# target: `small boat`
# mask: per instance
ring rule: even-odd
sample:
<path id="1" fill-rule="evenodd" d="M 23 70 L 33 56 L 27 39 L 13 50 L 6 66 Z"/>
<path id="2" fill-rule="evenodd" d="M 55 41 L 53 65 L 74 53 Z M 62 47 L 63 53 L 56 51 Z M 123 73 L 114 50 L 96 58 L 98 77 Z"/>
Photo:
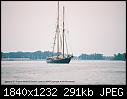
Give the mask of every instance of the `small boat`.
<path id="1" fill-rule="evenodd" d="M 68 54 L 68 51 L 66 38 L 65 34 L 64 21 L 64 5 L 63 8 L 63 22 L 62 29 L 62 33 L 60 33 L 61 31 L 60 32 L 59 18 L 59 0 L 58 3 L 58 12 L 57 23 L 55 35 L 54 44 L 53 42 L 54 46 L 53 44 L 53 49 L 52 53 L 54 53 L 55 51 L 54 52 L 55 46 L 55 44 L 57 44 L 56 47 L 57 52 L 56 50 L 57 55 L 55 56 L 52 54 L 52 56 L 47 58 L 46 61 L 48 63 L 60 63 L 64 64 L 65 63 L 69 63 L 71 60 L 73 56 L 73 54 Z M 66 45 L 67 52 L 65 55 L 65 46 Z M 63 48 L 60 48 L 61 47 Z M 60 50 L 61 49 L 63 50 Z"/>

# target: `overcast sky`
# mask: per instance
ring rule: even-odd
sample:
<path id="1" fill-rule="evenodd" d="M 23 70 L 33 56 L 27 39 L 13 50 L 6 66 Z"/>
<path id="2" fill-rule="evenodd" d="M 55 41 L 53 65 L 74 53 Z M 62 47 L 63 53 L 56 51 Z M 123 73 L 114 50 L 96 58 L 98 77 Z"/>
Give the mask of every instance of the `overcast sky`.
<path id="1" fill-rule="evenodd" d="M 69 47 L 71 51 L 75 55 L 79 55 L 82 53 L 102 53 L 105 55 L 112 55 L 119 52 L 121 53 L 126 52 L 126 2 L 124 1 L 60 1 L 60 17 L 62 17 L 62 7 L 64 4 L 65 8 L 65 26 L 66 30 L 68 30 L 67 36 L 69 36 Z M 35 51 L 39 50 L 44 51 L 48 51 L 46 50 L 52 51 L 53 40 L 55 28 L 56 28 L 57 10 L 57 1 L 2 1 L 1 4 L 1 41 L 1 49 L 3 52 L 18 51 Z"/>

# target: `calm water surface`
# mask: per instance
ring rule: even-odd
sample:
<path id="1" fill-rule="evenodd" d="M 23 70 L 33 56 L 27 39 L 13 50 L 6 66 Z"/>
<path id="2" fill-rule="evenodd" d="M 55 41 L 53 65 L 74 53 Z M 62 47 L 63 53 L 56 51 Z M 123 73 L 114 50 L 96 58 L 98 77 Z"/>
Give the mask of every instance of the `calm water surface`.
<path id="1" fill-rule="evenodd" d="M 126 62 L 124 61 L 71 61 L 70 64 L 48 64 L 44 61 L 2 61 L 1 64 L 1 84 L 4 85 L 61 85 L 62 84 L 67 85 L 125 85 L 126 83 Z"/>

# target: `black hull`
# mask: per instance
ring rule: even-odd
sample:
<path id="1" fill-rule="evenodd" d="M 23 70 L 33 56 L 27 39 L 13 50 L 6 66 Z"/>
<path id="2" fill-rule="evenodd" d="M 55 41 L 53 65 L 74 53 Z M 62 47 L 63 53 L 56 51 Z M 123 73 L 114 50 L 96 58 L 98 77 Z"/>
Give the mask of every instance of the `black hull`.
<path id="1" fill-rule="evenodd" d="M 66 57 L 68 58 L 60 59 L 53 59 L 53 58 L 45 60 L 48 62 L 46 63 L 57 63 L 62 64 L 60 63 L 64 64 L 65 62 L 65 64 L 69 63 L 72 57 Z"/>

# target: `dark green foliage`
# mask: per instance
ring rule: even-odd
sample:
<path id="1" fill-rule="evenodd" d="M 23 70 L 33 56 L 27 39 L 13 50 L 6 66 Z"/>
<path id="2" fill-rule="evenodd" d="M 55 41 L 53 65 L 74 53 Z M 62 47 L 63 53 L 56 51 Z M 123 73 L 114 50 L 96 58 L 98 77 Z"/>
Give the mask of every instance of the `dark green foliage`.
<path id="1" fill-rule="evenodd" d="M 113 60 L 121 60 L 125 61 L 126 59 L 126 53 L 120 54 L 122 53 L 117 53 L 119 54 L 114 54 L 114 56 Z"/>
<path id="2" fill-rule="evenodd" d="M 91 55 L 85 54 L 81 54 L 79 57 L 79 59 L 84 60 L 103 60 L 104 58 L 103 59 L 103 54 L 98 54 L 94 53 L 96 54 L 89 54 Z"/>
<path id="3" fill-rule="evenodd" d="M 34 52 L 13 52 L 5 53 L 1 52 L 1 58 L 23 58 L 36 59 L 45 59 L 50 56 L 52 56 L 53 53 L 48 51 L 43 52 L 41 51 L 38 51 Z M 55 52 L 54 54 L 56 54 Z"/>

